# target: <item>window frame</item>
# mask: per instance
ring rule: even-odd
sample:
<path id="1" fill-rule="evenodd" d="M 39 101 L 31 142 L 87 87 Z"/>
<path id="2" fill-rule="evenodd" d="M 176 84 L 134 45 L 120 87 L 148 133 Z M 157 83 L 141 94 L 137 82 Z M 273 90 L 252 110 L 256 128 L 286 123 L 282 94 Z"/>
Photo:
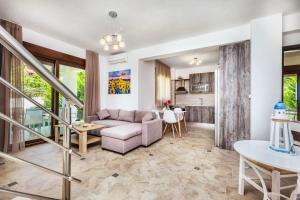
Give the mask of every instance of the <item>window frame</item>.
<path id="1" fill-rule="evenodd" d="M 59 66 L 62 65 L 69 65 L 67 66 L 85 70 L 85 66 L 86 60 L 81 58 L 80 58 L 70 55 L 57 51 L 37 45 L 24 41 L 23 42 L 23 46 L 30 52 L 39 60 L 42 62 L 52 63 L 53 67 L 53 73 L 55 77 L 59 79 Z M 59 93 L 53 89 L 52 88 L 51 110 L 52 111 L 57 115 L 59 114 Z M 25 141 L 25 146 L 30 146 L 45 143 L 45 141 L 41 139 L 33 139 L 35 140 Z M 54 139 L 54 125 L 58 123 L 57 120 L 52 118 L 51 121 L 51 129 L 50 133 L 51 133 L 49 138 Z"/>

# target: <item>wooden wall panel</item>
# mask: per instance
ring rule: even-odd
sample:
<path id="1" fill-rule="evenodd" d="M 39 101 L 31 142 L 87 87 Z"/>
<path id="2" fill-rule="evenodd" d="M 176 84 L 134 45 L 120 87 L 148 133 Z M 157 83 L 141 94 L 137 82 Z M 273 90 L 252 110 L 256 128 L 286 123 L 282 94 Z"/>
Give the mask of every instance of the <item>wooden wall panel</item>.
<path id="1" fill-rule="evenodd" d="M 225 149 L 233 149 L 234 142 L 244 139 L 250 139 L 250 101 L 249 97 L 250 93 L 250 41 L 246 41 L 241 43 L 232 44 L 220 47 L 220 58 L 219 62 L 220 66 L 220 114 L 219 118 L 220 122 L 220 139 L 221 143 L 220 146 Z"/>

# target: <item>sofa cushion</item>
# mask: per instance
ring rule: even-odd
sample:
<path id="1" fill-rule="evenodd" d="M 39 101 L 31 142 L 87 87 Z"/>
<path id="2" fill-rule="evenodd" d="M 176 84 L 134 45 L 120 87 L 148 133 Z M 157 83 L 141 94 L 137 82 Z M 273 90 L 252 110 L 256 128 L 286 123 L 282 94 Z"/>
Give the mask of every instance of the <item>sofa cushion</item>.
<path id="1" fill-rule="evenodd" d="M 121 110 L 117 109 L 107 109 L 110 115 L 111 116 L 107 119 L 111 119 L 118 120 L 119 115 L 119 111 Z"/>
<path id="2" fill-rule="evenodd" d="M 100 120 L 106 119 L 106 118 L 110 117 L 110 114 L 107 109 L 104 109 L 100 110 L 100 111 L 96 113 Z"/>
<path id="3" fill-rule="evenodd" d="M 106 120 L 101 120 L 93 121 L 93 123 L 103 125 L 107 127 L 112 127 L 119 126 L 123 125 L 130 124 L 130 122 L 115 120 L 104 119 Z"/>
<path id="4" fill-rule="evenodd" d="M 136 111 L 130 111 L 120 110 L 119 114 L 119 118 L 118 119 L 123 121 L 134 122 L 135 112 Z"/>
<path id="5" fill-rule="evenodd" d="M 150 111 L 137 111 L 139 110 L 135 111 L 135 118 L 134 122 L 139 123 L 141 123 L 143 118 L 146 114 L 151 113 L 152 115 L 152 112 Z"/>
<path id="6" fill-rule="evenodd" d="M 142 125 L 139 123 L 130 123 L 130 124 L 119 126 L 114 127 L 110 128 L 106 128 L 101 131 L 101 135 L 104 136 L 118 139 L 122 140 L 126 140 L 130 138 L 138 135 L 142 133 Z"/>
<path id="7" fill-rule="evenodd" d="M 145 115 L 144 116 L 142 119 L 142 122 L 150 121 L 154 119 L 153 114 L 152 113 L 148 113 Z"/>

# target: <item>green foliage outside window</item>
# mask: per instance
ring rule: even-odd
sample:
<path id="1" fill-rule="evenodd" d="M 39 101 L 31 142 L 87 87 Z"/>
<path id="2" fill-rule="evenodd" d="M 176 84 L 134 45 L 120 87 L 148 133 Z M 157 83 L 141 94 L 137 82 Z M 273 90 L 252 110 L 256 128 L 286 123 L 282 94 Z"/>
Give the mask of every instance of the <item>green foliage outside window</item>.
<path id="1" fill-rule="evenodd" d="M 36 97 L 42 97 L 44 104 L 45 107 L 49 109 L 51 108 L 51 96 L 52 96 L 51 92 L 51 88 L 49 84 L 45 81 L 38 75 L 35 73 L 31 74 L 26 74 L 24 78 L 24 93 L 33 98 Z"/>
<path id="2" fill-rule="evenodd" d="M 297 76 L 295 75 L 285 75 L 283 79 L 283 101 L 286 106 L 287 106 L 287 110 L 289 118 L 289 119 L 293 120 L 297 120 L 297 94 L 296 90 L 297 84 Z"/>
<path id="3" fill-rule="evenodd" d="M 50 110 L 51 108 L 51 101 L 52 95 L 51 86 L 44 80 L 38 75 L 35 73 L 26 73 L 24 79 L 24 93 L 31 97 L 38 97 L 42 98 L 43 103 L 46 108 Z M 82 72 L 78 72 L 77 76 L 77 80 L 73 80 L 77 82 L 77 96 L 83 103 L 84 99 L 84 95 L 85 77 L 85 73 L 83 70 Z M 83 109 L 78 109 L 77 119 L 83 119 Z M 59 105 L 61 108 L 62 104 L 62 98 L 60 94 L 59 96 Z"/>
<path id="4" fill-rule="evenodd" d="M 84 71 L 77 73 L 77 97 L 78 97 L 80 101 L 84 102 L 84 94 L 85 78 L 85 73 Z M 78 108 L 77 115 L 77 119 L 82 120 L 83 118 L 83 108 L 79 109 Z"/>
<path id="5" fill-rule="evenodd" d="M 289 110 L 295 110 L 297 109 L 296 90 L 297 80 L 297 76 L 293 75 L 288 75 L 290 76 L 284 76 L 284 94 L 283 98 L 284 102 L 288 109 Z"/>

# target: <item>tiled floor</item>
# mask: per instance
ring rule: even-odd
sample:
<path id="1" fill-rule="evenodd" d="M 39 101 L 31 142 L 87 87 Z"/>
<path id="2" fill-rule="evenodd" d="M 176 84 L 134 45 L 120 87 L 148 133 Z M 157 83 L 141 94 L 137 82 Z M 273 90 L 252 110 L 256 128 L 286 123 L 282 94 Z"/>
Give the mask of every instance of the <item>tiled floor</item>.
<path id="1" fill-rule="evenodd" d="M 209 130 L 200 129 L 191 131 L 182 138 L 172 138 L 169 133 L 161 140 L 147 148 L 139 148 L 132 151 L 124 156 L 114 153 L 108 151 L 104 151 L 97 145 L 90 148 L 85 160 L 72 159 L 72 175 L 83 180 L 83 184 L 72 183 L 72 198 L 78 200 L 93 200 L 110 199 L 114 200 L 125 199 L 133 200 L 138 199 L 148 200 L 153 199 L 161 199 L 166 200 L 171 199 L 182 200 L 186 199 L 197 200 L 236 200 L 240 199 L 247 200 L 255 200 L 262 199 L 262 195 L 249 187 L 246 188 L 246 195 L 243 197 L 237 194 L 238 172 L 238 157 L 235 152 L 223 150 L 213 147 L 213 131 Z M 60 198 L 61 194 L 61 179 L 29 167 L 24 167 L 12 162 L 8 162 L 0 167 L 0 186 L 5 186 L 10 183 L 17 182 L 17 184 L 7 188 Z M 61 171 L 62 165 L 62 154 L 60 150 L 48 144 L 44 144 L 28 148 L 23 152 L 19 153 L 17 156 L 48 167 Z M 13 196 L 2 193 L 0 193 L 0 199 L 11 199 Z"/>

